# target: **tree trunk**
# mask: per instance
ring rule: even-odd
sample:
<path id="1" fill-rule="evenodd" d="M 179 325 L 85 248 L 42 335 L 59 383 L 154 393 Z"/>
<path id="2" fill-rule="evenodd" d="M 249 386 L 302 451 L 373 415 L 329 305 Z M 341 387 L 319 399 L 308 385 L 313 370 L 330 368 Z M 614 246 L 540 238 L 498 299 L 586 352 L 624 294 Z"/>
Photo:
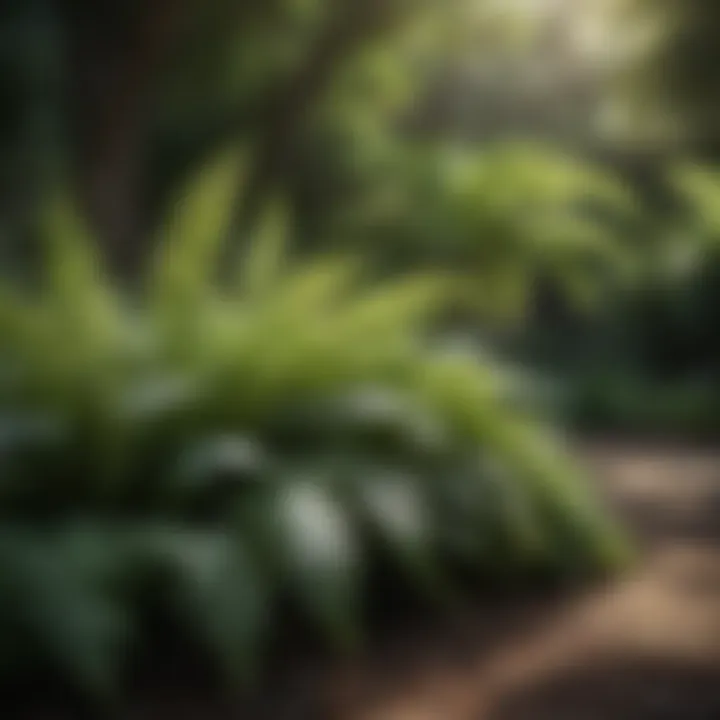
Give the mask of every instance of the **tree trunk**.
<path id="1" fill-rule="evenodd" d="M 155 0 L 143 3 L 130 0 L 99 0 L 89 3 L 78 0 L 65 0 L 69 31 L 71 129 L 75 154 L 74 165 L 80 203 L 101 243 L 112 271 L 123 278 L 132 277 L 141 263 L 144 248 L 143 229 L 143 186 L 151 121 L 154 82 L 177 33 L 180 6 L 185 7 L 185 0 Z"/>

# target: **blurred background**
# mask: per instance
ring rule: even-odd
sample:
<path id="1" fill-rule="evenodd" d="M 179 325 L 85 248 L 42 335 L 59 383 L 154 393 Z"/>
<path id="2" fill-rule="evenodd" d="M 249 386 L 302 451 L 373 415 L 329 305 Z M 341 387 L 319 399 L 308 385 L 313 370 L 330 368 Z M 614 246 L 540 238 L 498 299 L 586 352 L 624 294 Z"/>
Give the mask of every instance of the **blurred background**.
<path id="1" fill-rule="evenodd" d="M 715 82 L 717 14 L 710 2 L 591 0 L 455 0 L 451 2 L 276 0 L 269 2 L 109 2 L 6 0 L 1 10 L 0 245 L 5 266 L 29 274 L 37 260 L 37 204 L 59 178 L 70 185 L 113 273 L 128 281 L 153 251 L 153 230 L 187 178 L 220 149 L 239 142 L 253 154 L 249 193 L 238 195 L 229 245 L 233 249 L 267 195 L 282 195 L 293 208 L 293 252 L 349 248 L 371 259 L 380 274 L 426 266 L 476 272 L 474 286 L 486 317 L 463 315 L 462 331 L 491 331 L 518 352 L 575 384 L 577 421 L 712 433 L 716 409 L 718 270 L 712 220 L 717 117 Z"/>
<path id="2" fill-rule="evenodd" d="M 720 5 L 712 0 L 1 0 L 0 22 L 0 683 L 36 669 L 108 704 L 111 682 L 128 663 L 129 625 L 163 657 L 194 658 L 202 645 L 234 679 L 290 626 L 319 625 L 345 649 L 355 648 L 358 598 L 385 601 L 425 595 L 447 599 L 447 575 L 482 577 L 482 590 L 513 586 L 526 601 L 550 574 L 564 582 L 629 565 L 632 543 L 615 523 L 615 500 L 629 531 L 680 554 L 682 568 L 697 567 L 699 607 L 671 595 L 685 583 L 643 555 L 653 585 L 622 619 L 613 609 L 597 625 L 625 641 L 659 606 L 657 627 L 673 629 L 670 657 L 684 641 L 711 642 L 704 661 L 719 668 L 717 551 L 720 409 Z M 717 693 L 692 686 L 671 714 L 631 713 L 540 715 L 535 705 L 491 716 L 449 710 L 437 719 L 562 717 L 718 718 Z M 645 682 L 635 671 L 661 651 L 638 640 L 644 656 L 624 674 L 653 689 L 686 676 L 669 664 Z M 573 624 L 558 634 L 575 642 L 584 632 Z M 707 704 L 692 716 L 690 702 L 702 694 Z M 505 622 L 514 633 L 524 609 Z M 170 695 L 186 682 L 170 677 Z M 632 660 L 626 647 L 616 665 Z"/>

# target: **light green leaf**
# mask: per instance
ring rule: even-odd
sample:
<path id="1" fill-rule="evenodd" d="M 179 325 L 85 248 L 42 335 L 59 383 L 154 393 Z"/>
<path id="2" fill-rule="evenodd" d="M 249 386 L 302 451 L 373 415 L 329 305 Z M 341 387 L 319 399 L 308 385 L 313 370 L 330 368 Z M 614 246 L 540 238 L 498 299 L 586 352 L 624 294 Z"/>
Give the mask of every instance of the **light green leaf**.
<path id="1" fill-rule="evenodd" d="M 227 237 L 234 201 L 240 197 L 239 186 L 245 179 L 245 156 L 242 151 L 226 151 L 193 177 L 176 200 L 159 242 L 160 251 L 151 269 L 150 290 L 158 303 L 168 311 L 184 312 L 195 303 L 201 301 L 210 290 L 218 267 L 220 250 Z"/>
<path id="2" fill-rule="evenodd" d="M 57 332 L 63 333 L 66 342 L 78 344 L 82 347 L 102 349 L 106 346 L 114 348 L 114 343 L 122 327 L 123 318 L 120 300 L 106 274 L 103 261 L 97 245 L 68 194 L 63 191 L 51 195 L 42 218 L 42 232 L 46 242 L 47 252 L 44 262 L 45 276 L 45 293 L 42 299 L 43 305 L 54 315 Z"/>
<path id="3" fill-rule="evenodd" d="M 289 210 L 285 205 L 276 200 L 268 205 L 261 216 L 255 233 L 252 237 L 247 254 L 242 257 L 238 283 L 244 297 L 255 300 L 263 297 L 274 289 L 282 274 L 291 238 L 291 226 Z"/>

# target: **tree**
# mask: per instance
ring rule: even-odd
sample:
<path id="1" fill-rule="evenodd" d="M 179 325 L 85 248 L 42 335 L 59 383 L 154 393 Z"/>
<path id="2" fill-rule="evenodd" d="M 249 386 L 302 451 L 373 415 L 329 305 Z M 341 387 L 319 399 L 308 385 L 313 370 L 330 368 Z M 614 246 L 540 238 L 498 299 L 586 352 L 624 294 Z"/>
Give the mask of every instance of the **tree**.
<path id="1" fill-rule="evenodd" d="M 39 37 L 43 27 L 51 26 L 61 40 L 45 66 L 62 69 L 61 91 L 52 109 L 56 116 L 54 137 L 86 214 L 96 230 L 116 271 L 132 274 L 144 253 L 147 231 L 172 189 L 220 144 L 241 139 L 253 147 L 255 161 L 248 206 L 238 207 L 238 225 L 292 169 L 299 143 L 313 122 L 312 113 L 334 89 L 339 74 L 385 37 L 415 23 L 432 4 L 426 0 L 152 0 L 31 0 L 16 4 L 15 11 L 27 19 L 31 36 Z M 26 65 L 34 63 L 37 51 L 29 49 Z M 438 15 L 449 14 L 446 6 Z"/>
<path id="2" fill-rule="evenodd" d="M 635 126 L 646 136 L 654 130 L 661 141 L 717 156 L 720 144 L 716 129 L 720 126 L 720 98 L 717 91 L 720 81 L 717 69 L 720 65 L 720 5 L 710 0 L 630 0 L 623 3 L 624 14 L 620 16 L 626 31 L 636 36 L 638 53 L 636 60 L 628 65 L 623 73 L 625 101 L 635 119 Z"/>

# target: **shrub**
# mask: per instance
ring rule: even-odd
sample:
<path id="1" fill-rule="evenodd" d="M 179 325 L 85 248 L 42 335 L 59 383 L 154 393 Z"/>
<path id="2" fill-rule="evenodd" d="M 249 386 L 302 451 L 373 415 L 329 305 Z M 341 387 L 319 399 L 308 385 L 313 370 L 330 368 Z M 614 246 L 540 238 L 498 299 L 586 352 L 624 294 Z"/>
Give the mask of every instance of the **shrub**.
<path id="1" fill-rule="evenodd" d="M 611 370 L 602 374 L 584 374 L 569 383 L 566 413 L 570 422 L 582 431 L 597 433 L 629 433 L 634 436 L 667 437 L 709 441 L 717 439 L 717 419 L 720 414 L 720 394 L 716 383 L 706 378 L 660 381 L 627 370 Z"/>
<path id="2" fill-rule="evenodd" d="M 539 280 L 551 283 L 566 303 L 578 309 L 597 302 L 600 291 L 613 288 L 628 275 L 630 255 L 626 236 L 637 221 L 638 209 L 635 197 L 618 176 L 591 163 L 578 160 L 566 153 L 530 143 L 505 143 L 481 149 L 460 146 L 431 150 L 415 143 L 394 154 L 378 172 L 355 212 L 346 219 L 345 227 L 381 258 L 381 264 L 393 263 L 396 267 L 450 267 L 464 283 L 463 298 L 490 320 L 500 315 L 501 322 L 524 316 L 533 306 L 533 296 Z"/>
<path id="3" fill-rule="evenodd" d="M 184 633 L 207 646 L 230 681 L 252 678 L 281 603 L 289 601 L 342 648 L 353 648 L 360 637 L 367 580 L 378 557 L 438 600 L 453 592 L 453 568 L 495 577 L 534 570 L 561 572 L 611 567 L 622 559 L 625 546 L 566 456 L 515 403 L 504 375 L 487 360 L 433 349 L 424 338 L 447 293 L 447 279 L 420 275 L 368 286 L 353 261 L 324 258 L 293 267 L 284 252 L 282 213 L 273 209 L 228 282 L 216 279 L 218 245 L 234 187 L 234 158 L 215 165 L 180 202 L 141 293 L 124 293 L 102 276 L 100 262 L 65 202 L 56 202 L 48 217 L 49 254 L 40 288 L 3 287 L 0 305 L 1 406 L 0 620 L 7 668 L 42 662 L 91 693 L 110 693 L 120 677 L 128 642 L 143 642 L 142 608 L 148 601 L 165 609 Z"/>

